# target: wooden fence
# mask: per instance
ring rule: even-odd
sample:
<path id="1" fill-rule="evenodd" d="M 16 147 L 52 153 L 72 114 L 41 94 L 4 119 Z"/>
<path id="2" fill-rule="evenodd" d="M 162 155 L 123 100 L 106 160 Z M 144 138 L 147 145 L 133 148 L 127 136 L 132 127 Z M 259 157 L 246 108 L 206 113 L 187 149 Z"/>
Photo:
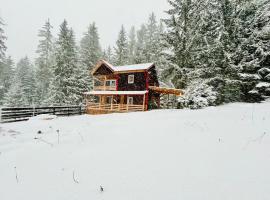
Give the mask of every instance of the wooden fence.
<path id="1" fill-rule="evenodd" d="M 28 120 L 31 117 L 42 114 L 49 114 L 59 116 L 60 116 L 80 115 L 85 113 L 85 106 L 57 106 L 55 107 L 0 107 L 0 123 L 7 122 L 11 122 Z"/>

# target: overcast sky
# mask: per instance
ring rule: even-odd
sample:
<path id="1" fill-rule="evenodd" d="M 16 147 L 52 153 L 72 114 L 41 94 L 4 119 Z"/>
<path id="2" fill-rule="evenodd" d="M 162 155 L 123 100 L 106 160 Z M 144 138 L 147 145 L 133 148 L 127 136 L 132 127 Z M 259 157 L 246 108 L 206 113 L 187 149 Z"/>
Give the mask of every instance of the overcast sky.
<path id="1" fill-rule="evenodd" d="M 133 25 L 139 28 L 139 25 L 147 20 L 149 14 L 153 11 L 158 18 L 164 17 L 165 15 L 164 11 L 168 9 L 168 5 L 167 0 L 95 0 L 0 0 L 0 16 L 6 24 L 5 31 L 8 38 L 7 43 L 8 50 L 7 53 L 13 57 L 17 61 L 22 57 L 27 55 L 32 59 L 36 57 L 35 51 L 38 43 L 38 39 L 37 35 L 38 31 L 49 17 L 50 21 L 54 28 L 53 32 L 54 36 L 58 33 L 59 27 L 63 19 L 67 19 L 69 26 L 73 28 L 75 32 L 77 41 L 82 37 L 83 32 L 85 32 L 89 23 L 95 21 L 98 27 L 102 46 L 103 48 L 109 45 L 113 45 L 117 37 L 121 24 L 125 25 L 126 29 L 128 29 Z"/>

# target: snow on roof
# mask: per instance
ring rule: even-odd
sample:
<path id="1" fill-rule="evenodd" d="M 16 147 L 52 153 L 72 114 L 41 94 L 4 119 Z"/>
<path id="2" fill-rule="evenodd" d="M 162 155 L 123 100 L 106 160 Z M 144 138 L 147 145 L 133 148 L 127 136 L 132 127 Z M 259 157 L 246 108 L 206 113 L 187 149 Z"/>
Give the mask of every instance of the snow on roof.
<path id="1" fill-rule="evenodd" d="M 88 95 L 90 94 L 95 95 L 108 95 L 106 94 L 111 95 L 142 95 L 147 93 L 149 91 L 89 91 L 91 92 L 86 92 L 83 94 Z"/>
<path id="2" fill-rule="evenodd" d="M 270 87 L 270 83 L 266 82 L 261 82 L 257 84 L 256 87 L 256 88 L 269 87 Z"/>
<path id="3" fill-rule="evenodd" d="M 125 71 L 140 70 L 146 70 L 153 66 L 155 64 L 153 63 L 143 63 L 141 64 L 126 65 L 124 66 L 112 66 L 112 69 L 117 72 L 121 71 Z"/>
<path id="4" fill-rule="evenodd" d="M 155 63 L 147 63 L 137 64 L 121 66 L 114 66 L 109 63 L 108 62 L 104 60 L 100 60 L 94 68 L 92 72 L 93 75 L 101 65 L 102 67 L 102 64 L 106 65 L 108 68 L 114 72 L 130 71 L 139 70 L 147 70 L 151 68 L 154 64 Z"/>

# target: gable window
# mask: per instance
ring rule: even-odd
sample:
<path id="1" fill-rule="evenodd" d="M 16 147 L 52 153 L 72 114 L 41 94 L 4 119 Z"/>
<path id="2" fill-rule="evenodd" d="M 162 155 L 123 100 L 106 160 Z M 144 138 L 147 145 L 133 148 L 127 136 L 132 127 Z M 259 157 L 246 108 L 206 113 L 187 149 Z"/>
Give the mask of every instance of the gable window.
<path id="1" fill-rule="evenodd" d="M 134 82 L 134 75 L 128 75 L 128 84 L 133 84 Z"/>
<path id="2" fill-rule="evenodd" d="M 130 105 L 134 104 L 133 103 L 133 97 L 128 97 L 127 99 L 127 103 Z"/>

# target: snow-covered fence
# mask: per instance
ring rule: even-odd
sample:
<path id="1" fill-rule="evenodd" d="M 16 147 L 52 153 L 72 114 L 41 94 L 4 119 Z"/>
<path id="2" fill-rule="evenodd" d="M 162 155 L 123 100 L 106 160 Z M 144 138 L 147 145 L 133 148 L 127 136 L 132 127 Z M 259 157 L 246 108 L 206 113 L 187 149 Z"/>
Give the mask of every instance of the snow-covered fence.
<path id="1" fill-rule="evenodd" d="M 85 113 L 85 107 L 83 106 L 58 106 L 54 107 L 4 107 L 0 108 L 0 122 L 11 122 L 28 120 L 30 117 L 42 114 L 48 114 L 60 116 L 80 115 Z"/>

